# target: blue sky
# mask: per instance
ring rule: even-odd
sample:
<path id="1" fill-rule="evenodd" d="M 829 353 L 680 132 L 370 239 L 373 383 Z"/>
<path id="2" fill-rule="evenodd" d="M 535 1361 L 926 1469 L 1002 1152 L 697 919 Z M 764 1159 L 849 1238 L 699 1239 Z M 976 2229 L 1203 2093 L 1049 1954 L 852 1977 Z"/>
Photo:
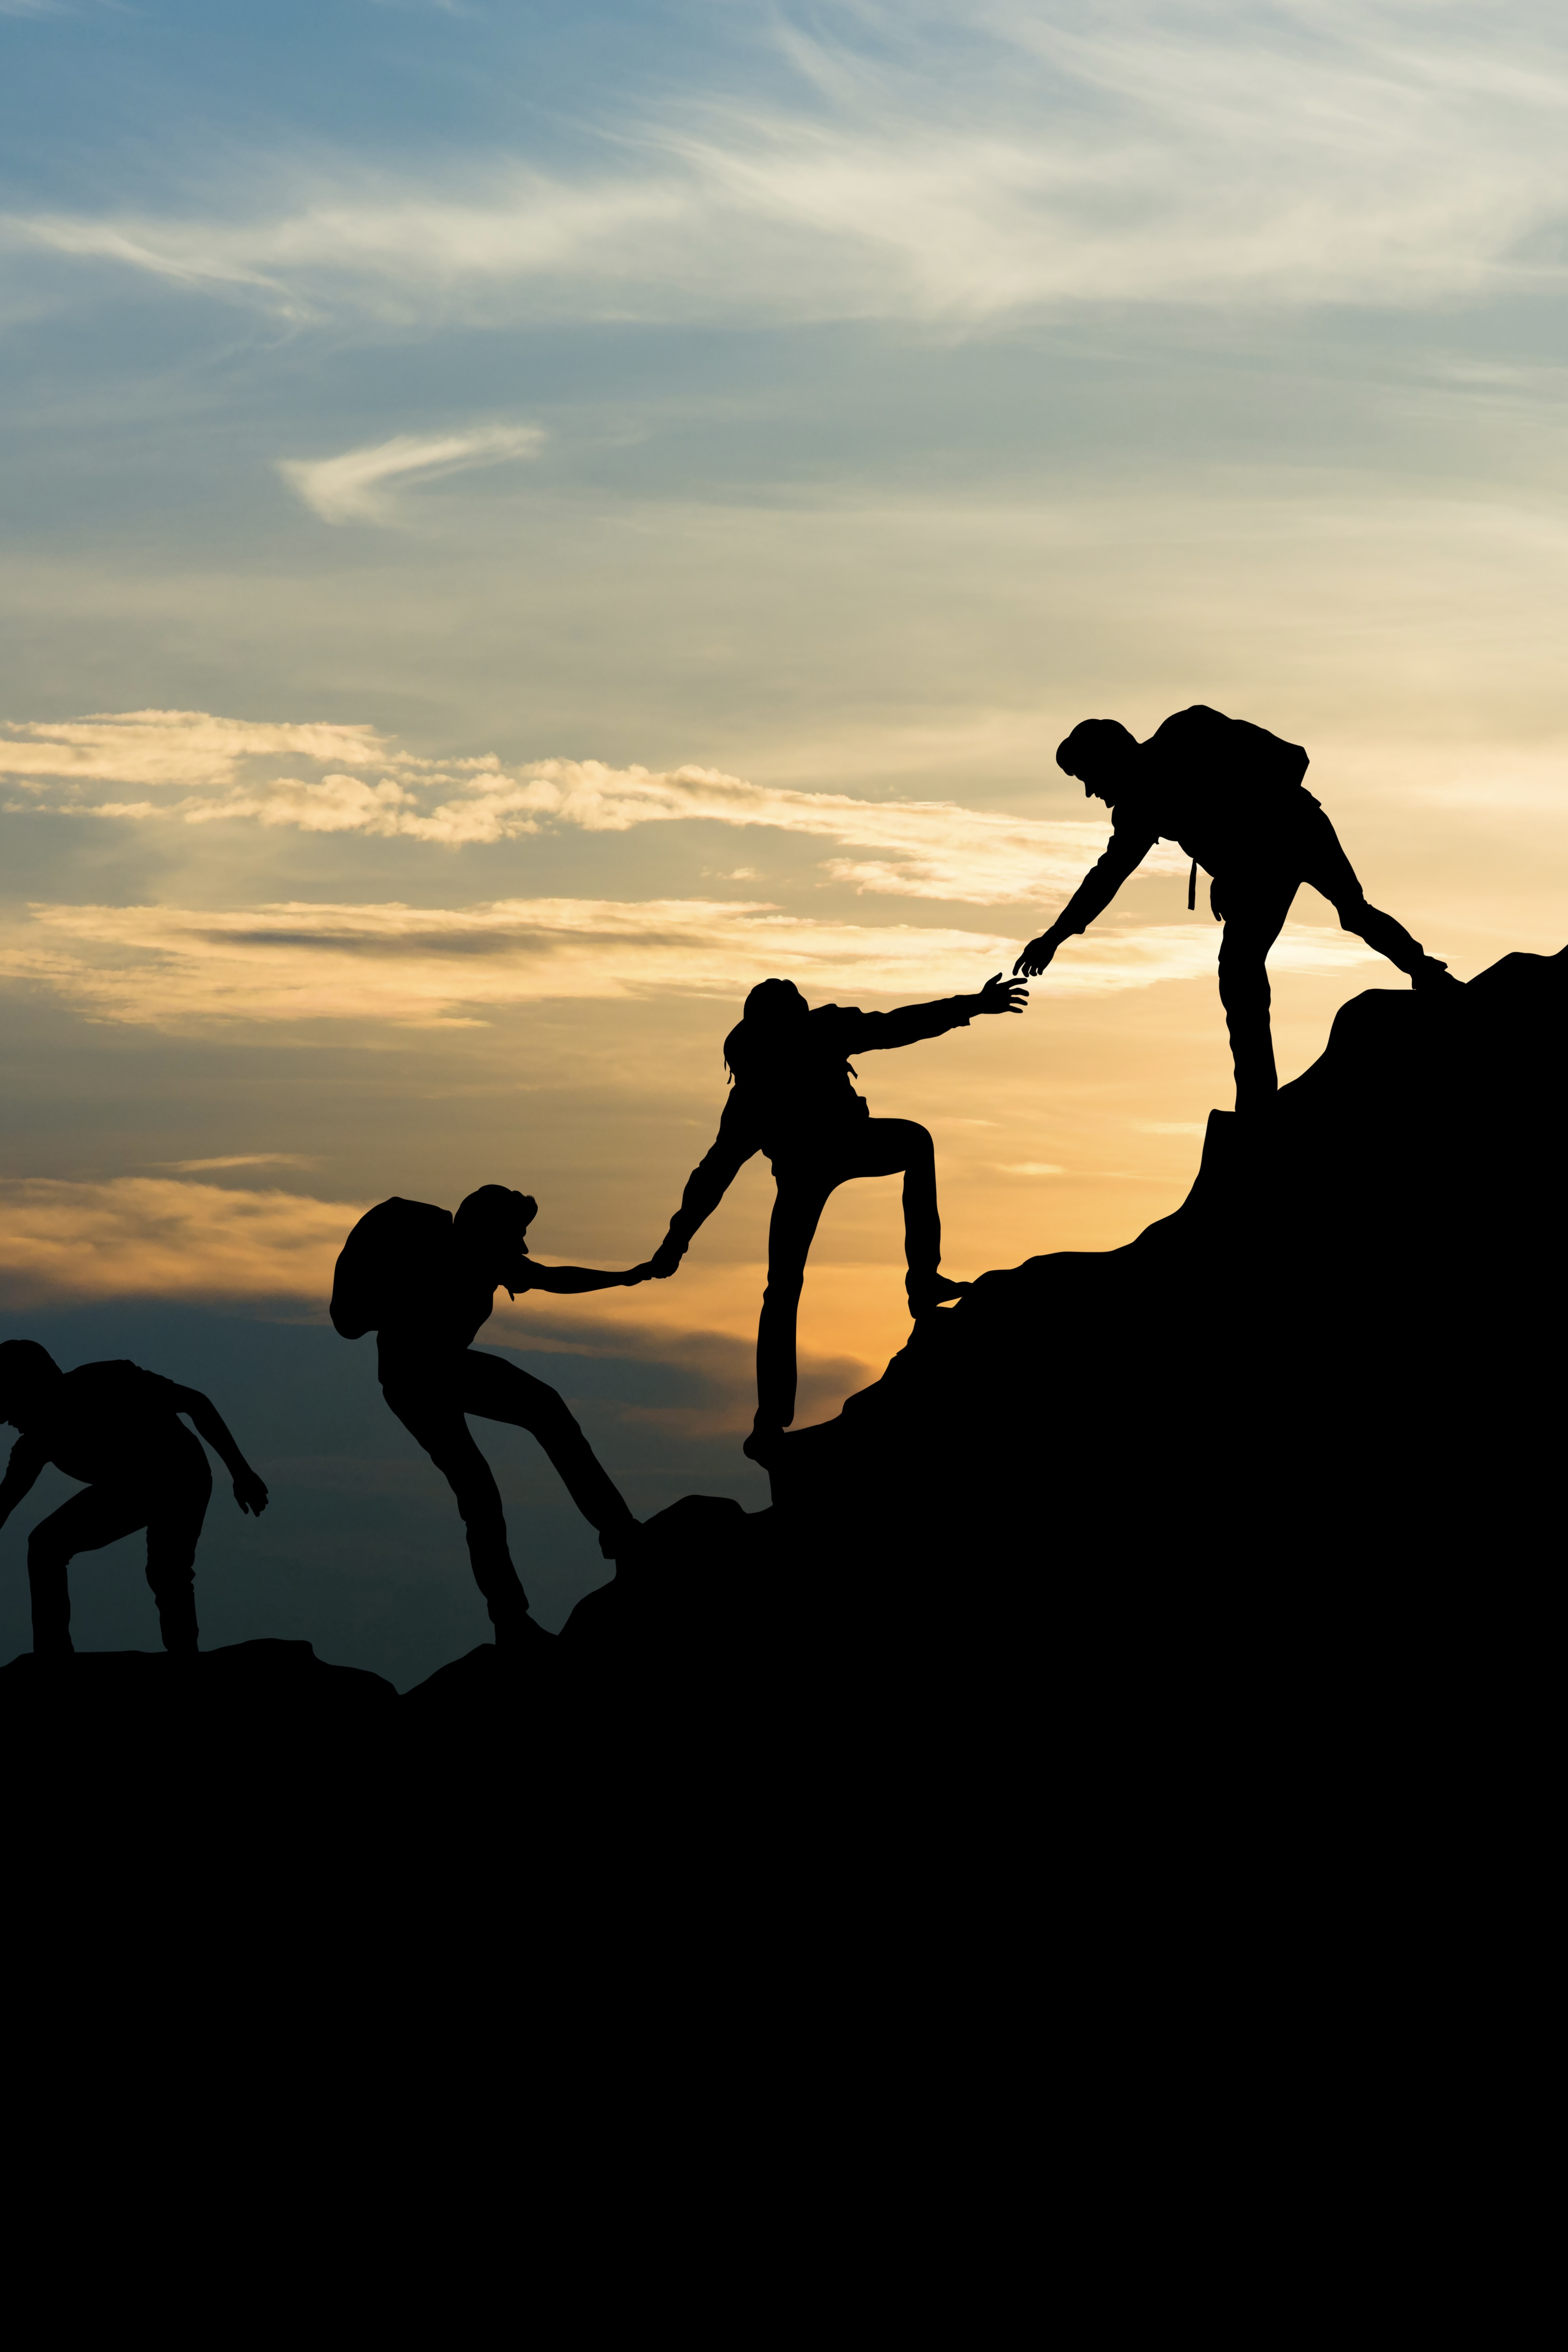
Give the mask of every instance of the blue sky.
<path id="1" fill-rule="evenodd" d="M 358 1206 L 394 1190 L 446 1201 L 498 1176 L 539 1193 L 542 1254 L 616 1265 L 651 1247 L 720 1108 L 718 1044 L 752 978 L 788 969 L 816 999 L 884 1003 L 973 985 L 1043 923 L 1104 836 L 1051 754 L 1078 718 L 1109 711 L 1141 731 L 1200 698 L 1308 745 L 1320 792 L 1372 894 L 1466 974 L 1510 949 L 1561 947 L 1566 866 L 1563 692 L 1568 34 L 1543 5 L 996 6 L 26 5 L 0 5 L 0 329 L 5 336 L 0 589 L 0 985 L 6 992 L 2 1293 L 25 1329 L 97 1312 L 210 1318 L 231 1352 L 247 1315 L 314 1348 L 330 1240 Z M 1185 1190 L 1208 1108 L 1230 1100 L 1210 921 L 1165 858 L 1037 986 L 1027 1021 L 951 1038 L 864 1075 L 876 1108 L 933 1127 L 954 1271 L 1126 1239 Z M 628 1475 L 764 1497 L 735 1454 L 769 1186 L 753 1170 L 676 1284 L 496 1334 L 553 1349 Z M 893 1193 L 869 1185 L 829 1213 L 805 1312 L 813 1414 L 871 1375 L 902 1335 Z M 1314 1058 L 1338 1003 L 1386 975 L 1306 892 L 1275 961 L 1276 1021 L 1287 1076 Z"/>

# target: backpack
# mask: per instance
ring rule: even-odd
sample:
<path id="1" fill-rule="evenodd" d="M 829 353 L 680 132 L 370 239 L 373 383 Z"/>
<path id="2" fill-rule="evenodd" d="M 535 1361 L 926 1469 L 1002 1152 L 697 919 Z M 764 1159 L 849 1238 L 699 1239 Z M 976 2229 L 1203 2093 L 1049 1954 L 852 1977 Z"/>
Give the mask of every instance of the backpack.
<path id="1" fill-rule="evenodd" d="M 377 1328 L 395 1298 L 405 1300 L 427 1269 L 433 1271 L 453 1230 L 453 1214 L 439 1207 L 395 1196 L 368 1211 L 353 1228 L 336 1261 L 330 1312 L 333 1327 L 341 1336 L 353 1340 Z"/>

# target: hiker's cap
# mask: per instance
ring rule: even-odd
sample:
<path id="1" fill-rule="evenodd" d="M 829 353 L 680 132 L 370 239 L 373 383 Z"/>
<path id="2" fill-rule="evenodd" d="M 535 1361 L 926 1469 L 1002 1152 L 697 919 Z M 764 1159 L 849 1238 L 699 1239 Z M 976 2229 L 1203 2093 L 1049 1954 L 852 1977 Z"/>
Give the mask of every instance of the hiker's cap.
<path id="1" fill-rule="evenodd" d="M 809 1007 L 795 984 L 786 979 L 768 978 L 760 982 L 749 992 L 743 1006 L 743 1019 L 764 1024 L 807 1012 Z"/>
<path id="2" fill-rule="evenodd" d="M 537 1213 L 537 1202 L 531 1196 L 500 1185 L 483 1185 L 465 1198 L 455 1213 L 454 1229 L 465 1237 L 477 1238 L 481 1235 L 519 1240 Z"/>
<path id="3" fill-rule="evenodd" d="M 1139 747 L 1135 739 L 1121 722 L 1093 718 L 1078 723 L 1056 751 L 1057 764 L 1067 773 L 1087 782 L 1097 773 L 1125 767 Z"/>

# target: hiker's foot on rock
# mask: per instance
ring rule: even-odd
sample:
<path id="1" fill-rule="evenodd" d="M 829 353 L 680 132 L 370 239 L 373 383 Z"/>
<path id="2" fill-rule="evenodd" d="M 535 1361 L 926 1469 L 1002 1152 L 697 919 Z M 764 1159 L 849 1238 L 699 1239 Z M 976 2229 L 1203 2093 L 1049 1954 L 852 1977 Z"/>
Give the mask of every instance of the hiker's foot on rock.
<path id="1" fill-rule="evenodd" d="M 785 1433 L 781 1426 L 763 1423 L 759 1421 L 743 1442 L 742 1452 L 749 1459 L 763 1465 L 775 1456 Z"/>
<path id="2" fill-rule="evenodd" d="M 1462 988 L 1464 983 L 1458 981 L 1444 962 L 1428 956 L 1410 975 L 1413 988 L 1417 991 L 1450 991 Z"/>
<path id="3" fill-rule="evenodd" d="M 625 1521 L 600 1532 L 599 1544 L 602 1556 L 607 1559 L 616 1560 L 632 1558 L 640 1547 L 644 1533 L 643 1525 L 628 1516 Z"/>
<path id="4" fill-rule="evenodd" d="M 956 1301 L 972 1288 L 972 1283 L 954 1281 L 939 1273 L 908 1280 L 905 1286 L 910 1316 L 918 1317 L 931 1308 Z"/>

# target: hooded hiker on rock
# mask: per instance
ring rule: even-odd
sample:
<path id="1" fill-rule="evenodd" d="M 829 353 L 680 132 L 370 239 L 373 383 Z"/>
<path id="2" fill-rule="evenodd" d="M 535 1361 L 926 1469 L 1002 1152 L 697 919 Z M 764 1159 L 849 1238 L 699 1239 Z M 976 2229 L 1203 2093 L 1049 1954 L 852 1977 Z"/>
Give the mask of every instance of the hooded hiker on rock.
<path id="1" fill-rule="evenodd" d="M 688 1181 L 680 1206 L 650 1265 L 656 1277 L 668 1277 L 745 1161 L 761 1150 L 772 1161 L 778 1192 L 770 1226 L 768 1274 L 757 1339 L 758 1405 L 745 1453 L 761 1461 L 794 1417 L 797 1378 L 795 1323 L 806 1258 L 826 1201 L 837 1185 L 851 1178 L 902 1173 L 908 1303 L 912 1316 L 957 1298 L 966 1286 L 940 1274 L 941 1235 L 931 1135 L 911 1120 L 873 1118 L 852 1084 L 847 1057 L 937 1037 L 979 1015 L 1023 1012 L 1027 992 L 996 974 L 976 993 L 875 1014 L 829 1004 L 813 1011 L 791 981 L 769 978 L 752 989 L 723 1049 L 735 1087 L 723 1111 L 717 1140 Z"/>
<path id="2" fill-rule="evenodd" d="M 1193 906 L 1198 866 L 1211 876 L 1210 908 L 1226 928 L 1219 951 L 1219 988 L 1232 1043 L 1238 1112 L 1266 1109 L 1277 1092 L 1266 960 L 1302 883 L 1310 883 L 1335 908 L 1342 929 L 1361 937 L 1424 989 L 1455 990 L 1461 984 L 1394 919 L 1371 906 L 1321 805 L 1302 786 L 1309 754 L 1256 726 L 1195 705 L 1171 717 L 1142 745 L 1114 719 L 1088 719 L 1076 726 L 1057 751 L 1057 764 L 1112 809 L 1113 834 L 1107 850 L 1048 929 L 1024 948 L 1014 971 L 1029 978 L 1045 972 L 1061 944 L 1103 912 L 1159 837 L 1174 839 L 1193 860 L 1188 905 Z"/>

